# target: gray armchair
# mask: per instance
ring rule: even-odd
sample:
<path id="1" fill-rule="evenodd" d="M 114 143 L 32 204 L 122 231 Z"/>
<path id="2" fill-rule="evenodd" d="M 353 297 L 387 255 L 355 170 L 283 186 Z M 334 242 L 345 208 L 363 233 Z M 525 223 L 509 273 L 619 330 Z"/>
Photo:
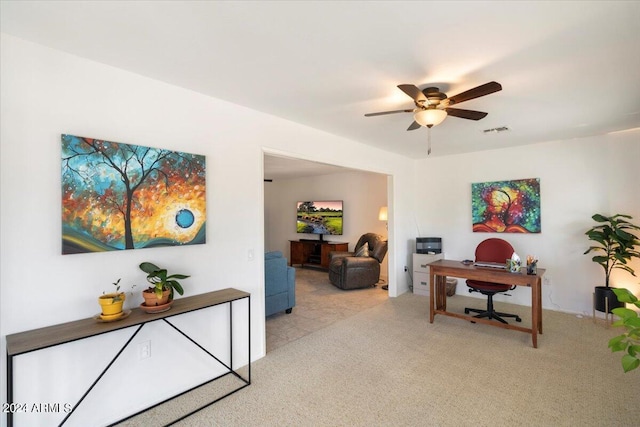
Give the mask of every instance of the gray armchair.
<path id="1" fill-rule="evenodd" d="M 387 251 L 387 240 L 382 236 L 372 233 L 368 233 L 361 236 L 356 245 L 354 252 L 330 252 L 329 276 L 330 282 L 335 286 L 342 289 L 353 289 L 364 288 L 374 286 L 378 283 L 380 274 L 380 264 L 383 260 Z"/>

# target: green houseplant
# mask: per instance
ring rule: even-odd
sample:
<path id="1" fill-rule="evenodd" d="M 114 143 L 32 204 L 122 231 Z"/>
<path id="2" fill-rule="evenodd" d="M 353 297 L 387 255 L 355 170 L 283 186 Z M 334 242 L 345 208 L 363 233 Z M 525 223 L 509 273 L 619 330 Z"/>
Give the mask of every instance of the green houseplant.
<path id="1" fill-rule="evenodd" d="M 121 315 L 124 301 L 126 298 L 125 292 L 120 292 L 120 285 L 119 283 L 121 279 L 119 279 L 112 284 L 116 287 L 116 291 L 111 293 L 104 293 L 99 297 L 98 301 L 101 307 L 101 313 L 100 317 L 103 319 L 108 319 L 117 317 Z"/>
<path id="2" fill-rule="evenodd" d="M 184 290 L 178 279 L 185 279 L 191 276 L 180 274 L 173 274 L 169 275 L 167 269 L 161 268 L 154 264 L 149 262 L 143 262 L 138 267 L 147 274 L 146 280 L 152 285 L 142 292 L 146 306 L 159 306 L 173 300 L 174 295 L 174 291 L 183 296 Z"/>
<path id="3" fill-rule="evenodd" d="M 605 280 L 604 286 L 595 286 L 595 309 L 602 312 L 610 311 L 614 308 L 624 306 L 624 302 L 619 302 L 610 286 L 610 277 L 613 269 L 623 269 L 635 277 L 635 271 L 627 264 L 634 258 L 640 258 L 640 253 L 634 247 L 640 244 L 637 236 L 633 234 L 633 230 L 640 230 L 639 226 L 632 224 L 629 220 L 633 218 L 629 215 L 619 214 L 607 217 L 601 214 L 595 214 L 591 218 L 598 223 L 585 233 L 594 244 L 587 249 L 583 254 L 596 253 L 591 259 L 604 268 Z M 605 301 L 608 300 L 608 308 Z"/>
<path id="4" fill-rule="evenodd" d="M 640 366 L 640 318 L 635 311 L 625 308 L 614 308 L 613 313 L 620 318 L 612 325 L 617 326 L 624 326 L 627 330 L 626 332 L 609 340 L 608 346 L 613 352 L 622 351 L 626 352 L 622 358 L 622 364 L 624 372 L 628 372 L 637 368 Z M 613 289 L 619 301 L 633 304 L 640 309 L 640 301 L 628 290 L 624 288 Z"/>
<path id="5" fill-rule="evenodd" d="M 120 283 L 121 279 L 116 280 L 113 284 L 116 288 L 115 292 L 108 293 L 104 292 L 99 298 L 98 301 L 101 307 L 101 313 L 100 317 L 104 320 L 108 320 L 115 319 L 121 316 L 123 312 L 123 307 L 126 297 L 126 293 L 120 291 Z M 135 285 L 131 288 L 135 287 Z"/>

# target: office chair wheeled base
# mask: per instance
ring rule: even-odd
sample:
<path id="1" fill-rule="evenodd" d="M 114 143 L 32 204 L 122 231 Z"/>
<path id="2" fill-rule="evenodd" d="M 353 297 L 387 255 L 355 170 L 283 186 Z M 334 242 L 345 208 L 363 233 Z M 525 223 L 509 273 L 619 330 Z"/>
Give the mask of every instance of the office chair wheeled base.
<path id="1" fill-rule="evenodd" d="M 479 314 L 472 317 L 477 318 L 483 318 L 494 319 L 502 323 L 509 324 L 501 317 L 506 317 L 515 318 L 516 322 L 520 322 L 523 320 L 517 315 L 510 314 L 506 313 L 498 312 L 493 311 L 491 312 L 484 310 L 465 308 L 465 314 L 469 314 L 469 312 L 474 312 Z M 476 322 L 470 321 L 474 324 Z"/>
<path id="2" fill-rule="evenodd" d="M 470 312 L 479 313 L 479 314 L 472 317 L 477 318 L 482 318 L 493 319 L 505 324 L 509 323 L 502 318 L 504 317 L 511 318 L 515 318 L 516 322 L 521 322 L 522 320 L 518 315 L 499 312 L 494 311 L 493 306 L 493 295 L 488 295 L 487 309 L 485 310 L 470 308 L 465 308 L 465 314 L 469 314 Z M 472 323 L 476 322 L 471 321 Z"/>

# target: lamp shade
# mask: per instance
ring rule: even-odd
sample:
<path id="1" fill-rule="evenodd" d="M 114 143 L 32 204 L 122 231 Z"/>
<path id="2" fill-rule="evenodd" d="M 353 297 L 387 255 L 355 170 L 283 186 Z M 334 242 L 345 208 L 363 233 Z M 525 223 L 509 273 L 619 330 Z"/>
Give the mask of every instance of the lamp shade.
<path id="1" fill-rule="evenodd" d="M 420 125 L 429 127 L 440 124 L 447 116 L 447 114 L 445 110 L 430 108 L 432 109 L 421 110 L 414 114 L 414 120 Z"/>
<path id="2" fill-rule="evenodd" d="M 382 221 L 387 221 L 388 219 L 388 213 L 387 206 L 384 206 L 380 208 L 379 213 L 379 220 Z"/>

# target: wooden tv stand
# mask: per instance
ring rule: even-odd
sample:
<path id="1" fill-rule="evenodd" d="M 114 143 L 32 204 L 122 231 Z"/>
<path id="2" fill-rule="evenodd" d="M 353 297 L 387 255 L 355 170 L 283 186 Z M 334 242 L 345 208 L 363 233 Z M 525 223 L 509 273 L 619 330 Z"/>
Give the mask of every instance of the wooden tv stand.
<path id="1" fill-rule="evenodd" d="M 333 251 L 348 251 L 348 242 L 334 242 L 315 240 L 302 240 L 290 240 L 290 256 L 289 261 L 290 265 L 298 264 L 302 266 L 311 266 L 329 269 L 329 253 Z"/>

